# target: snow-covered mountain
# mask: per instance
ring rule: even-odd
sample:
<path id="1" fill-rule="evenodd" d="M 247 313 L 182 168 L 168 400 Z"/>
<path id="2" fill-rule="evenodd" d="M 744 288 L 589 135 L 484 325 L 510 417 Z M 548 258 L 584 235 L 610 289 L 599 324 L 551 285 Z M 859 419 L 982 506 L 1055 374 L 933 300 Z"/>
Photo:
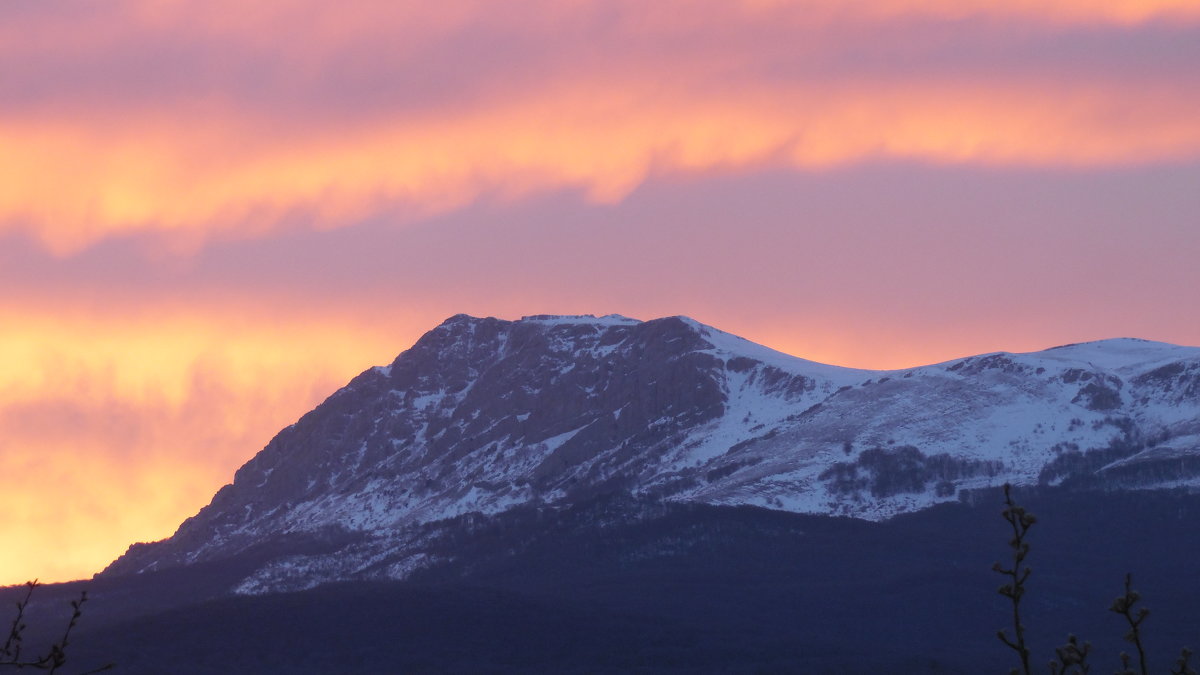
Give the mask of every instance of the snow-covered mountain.
<path id="1" fill-rule="evenodd" d="M 743 505 L 879 519 L 969 495 L 971 490 L 1011 483 L 1142 488 L 1200 486 L 1200 349 L 1132 339 L 1105 340 L 1026 354 L 995 353 L 900 371 L 867 371 L 823 365 L 783 354 L 680 316 L 643 322 L 618 316 L 531 316 L 515 322 L 457 315 L 429 332 L 388 366 L 369 369 L 277 436 L 169 540 L 134 546 L 104 573 L 118 575 L 226 559 L 273 542 L 303 540 L 315 545 L 263 555 L 237 589 L 243 592 L 298 588 L 346 578 L 399 578 L 436 561 L 430 544 L 447 518 L 462 523 L 519 508 L 559 508 L 614 492 L 641 500 Z"/>

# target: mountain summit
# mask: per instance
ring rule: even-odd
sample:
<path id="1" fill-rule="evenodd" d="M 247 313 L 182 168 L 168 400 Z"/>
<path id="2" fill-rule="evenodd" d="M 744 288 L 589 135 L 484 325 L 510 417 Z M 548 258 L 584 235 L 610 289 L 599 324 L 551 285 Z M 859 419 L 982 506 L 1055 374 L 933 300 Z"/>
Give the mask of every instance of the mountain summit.
<path id="1" fill-rule="evenodd" d="M 1070 345 L 1030 354 L 995 353 L 899 371 L 868 371 L 825 365 L 782 354 L 682 316 L 640 321 L 619 316 L 530 316 L 514 321 L 456 315 L 430 331 L 387 366 L 368 369 L 277 436 L 169 540 L 134 546 L 103 573 L 121 575 L 227 559 L 255 550 L 261 554 L 238 590 L 252 592 L 308 587 L 324 581 L 353 578 L 401 578 L 437 560 L 428 545 L 446 519 L 485 519 L 519 508 L 562 508 L 604 495 L 627 495 L 643 503 L 674 502 L 758 506 L 789 511 L 883 519 L 1005 483 L 1147 488 L 1200 485 L 1200 349 L 1129 339 Z"/>

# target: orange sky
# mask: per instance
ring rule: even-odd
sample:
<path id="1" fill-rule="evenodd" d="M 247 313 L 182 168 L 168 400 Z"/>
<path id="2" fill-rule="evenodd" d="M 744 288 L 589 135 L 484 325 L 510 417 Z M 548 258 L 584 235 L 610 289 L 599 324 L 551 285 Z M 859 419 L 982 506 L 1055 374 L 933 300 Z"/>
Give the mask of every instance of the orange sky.
<path id="1" fill-rule="evenodd" d="M 849 4 L 830 0 L 554 0 L 350 3 L 114 0 L 101 6 L 58 0 L 13 0 L 0 6 L 0 285 L 0 468 L 17 479 L 1 495 L 0 583 L 77 578 L 97 571 L 132 542 L 166 537 L 272 436 L 355 374 L 386 361 L 450 314 L 621 313 L 641 318 L 681 313 L 806 358 L 860 367 L 901 368 L 989 350 L 1033 350 L 1065 342 L 1125 335 L 1200 345 L 1194 252 L 1200 249 L 1200 5 L 1193 0 L 866 0 Z"/>
<path id="2" fill-rule="evenodd" d="M 1132 34 L 1176 31 L 1200 16 L 1193 2 L 1039 3 L 893 0 L 855 3 L 760 1 L 737 4 L 638 3 L 532 2 L 527 24 L 484 2 L 433 10 L 404 2 L 381 11 L 382 4 L 260 3 L 252 13 L 227 2 L 128 3 L 129 11 L 70 24 L 49 10 L 30 33 L 9 22 L 9 46 L 0 51 L 11 62 L 49 55 L 46 74 L 78 86 L 59 88 L 19 76 L 0 119 L 0 230 L 28 232 L 62 255 L 112 236 L 147 231 L 172 233 L 176 245 L 193 247 L 214 236 L 261 236 L 300 209 L 313 227 L 348 227 L 388 205 L 403 204 L 420 214 L 455 209 L 485 194 L 520 195 L 577 186 L 598 202 L 618 201 L 653 174 L 769 166 L 813 168 L 886 158 L 1013 166 L 1095 166 L 1185 160 L 1200 154 L 1199 93 L 1179 80 L 1194 78 L 1188 52 L 1159 60 L 1135 74 L 1113 68 L 1126 54 L 1081 59 L 1078 53 L 1127 24 Z"/>

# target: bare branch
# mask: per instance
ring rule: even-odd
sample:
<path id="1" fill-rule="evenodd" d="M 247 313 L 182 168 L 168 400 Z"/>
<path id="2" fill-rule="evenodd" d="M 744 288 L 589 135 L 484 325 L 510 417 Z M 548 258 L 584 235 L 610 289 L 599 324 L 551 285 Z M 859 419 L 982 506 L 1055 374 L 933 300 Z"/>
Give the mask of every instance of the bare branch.
<path id="1" fill-rule="evenodd" d="M 1023 563 L 1030 550 L 1030 544 L 1024 540 L 1029 530 L 1036 521 L 1036 517 L 1015 503 L 1011 496 L 1011 485 L 1004 484 L 1005 508 L 1001 514 L 1011 528 L 1014 535 L 1008 544 L 1013 551 L 1013 566 L 1007 569 L 998 562 L 993 565 L 993 570 L 1011 579 L 999 588 L 998 593 L 1010 599 L 1013 607 L 1013 618 L 1014 638 L 1009 638 L 1006 631 L 1000 630 L 997 634 L 1001 642 L 1018 653 L 1024 675 L 1032 675 L 1029 659 L 1030 653 L 1025 641 L 1025 628 L 1020 619 L 1020 601 L 1024 595 L 1025 585 L 1031 574 L 1031 569 Z"/>

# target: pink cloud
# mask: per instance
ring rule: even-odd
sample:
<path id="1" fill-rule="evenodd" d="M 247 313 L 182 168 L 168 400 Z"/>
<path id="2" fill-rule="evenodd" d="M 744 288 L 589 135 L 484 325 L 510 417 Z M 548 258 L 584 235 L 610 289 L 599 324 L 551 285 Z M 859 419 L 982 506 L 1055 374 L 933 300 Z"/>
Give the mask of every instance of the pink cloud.
<path id="1" fill-rule="evenodd" d="M 114 235 L 143 231 L 173 232 L 180 246 L 198 246 L 214 238 L 260 237 L 299 213 L 317 227 L 340 227 L 398 208 L 419 215 L 449 211 L 487 194 L 515 199 L 564 188 L 581 188 L 599 203 L 622 199 L 650 176 L 781 167 L 817 168 L 893 158 L 978 165 L 1093 167 L 1185 160 L 1200 156 L 1200 129 L 1192 112 L 1200 102 L 1200 88 L 1191 85 L 1198 25 L 1180 3 L 1066 3 L 1047 13 L 1025 3 L 881 2 L 821 13 L 789 3 L 656 5 L 582 2 L 529 4 L 527 12 L 502 11 L 492 3 L 465 3 L 435 10 L 408 3 L 338 5 L 275 2 L 235 10 L 222 3 L 125 3 L 125 11 L 72 16 L 72 5 L 18 6 L 0 51 L 4 57 L 7 107 L 0 116 L 0 230 L 29 232 L 64 255 Z M 1117 68 L 1140 43 L 1169 45 L 1131 68 Z"/>

